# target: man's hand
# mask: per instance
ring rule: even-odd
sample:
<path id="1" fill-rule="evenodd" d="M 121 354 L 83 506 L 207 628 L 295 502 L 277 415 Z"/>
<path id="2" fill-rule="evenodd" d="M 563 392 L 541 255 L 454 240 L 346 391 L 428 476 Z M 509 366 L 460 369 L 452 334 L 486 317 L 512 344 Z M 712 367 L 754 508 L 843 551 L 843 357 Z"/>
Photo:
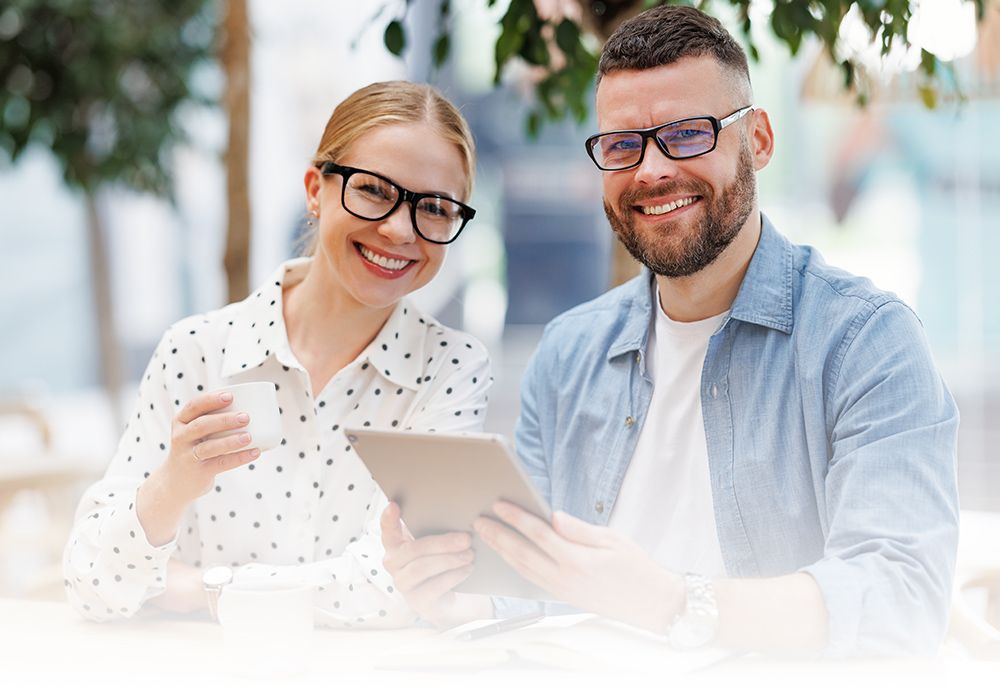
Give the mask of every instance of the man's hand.
<path id="1" fill-rule="evenodd" d="M 471 547 L 471 536 L 466 533 L 450 533 L 419 538 L 414 538 L 402 523 L 398 504 L 390 503 L 381 516 L 382 541 L 386 553 L 383 562 L 395 585 L 411 608 L 421 617 L 439 627 L 449 627 L 475 619 L 493 617 L 491 600 L 483 596 L 457 593 L 452 589 L 471 575 L 473 569 L 474 553 Z"/>
<path id="2" fill-rule="evenodd" d="M 474 522 L 474 528 L 484 542 L 499 553 L 515 570 L 559 599 L 579 608 L 657 632 L 664 632 L 685 603 L 683 578 L 660 567 L 638 546 L 609 528 L 592 525 L 561 512 L 555 513 L 551 524 L 507 502 L 498 502 L 493 510 L 503 523 L 482 516 Z"/>

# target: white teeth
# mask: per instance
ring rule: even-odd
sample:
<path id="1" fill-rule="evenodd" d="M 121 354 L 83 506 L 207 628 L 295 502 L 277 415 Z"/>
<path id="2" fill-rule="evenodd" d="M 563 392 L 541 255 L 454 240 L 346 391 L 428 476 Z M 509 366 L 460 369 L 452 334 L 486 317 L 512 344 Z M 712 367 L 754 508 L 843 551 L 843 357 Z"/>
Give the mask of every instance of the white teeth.
<path id="1" fill-rule="evenodd" d="M 661 215 L 682 207 L 689 205 L 695 201 L 697 197 L 687 197 L 665 205 L 657 206 L 642 206 L 642 212 L 647 215 Z"/>
<path id="2" fill-rule="evenodd" d="M 383 268 L 395 271 L 401 270 L 410 264 L 412 260 L 392 259 L 375 253 L 363 246 L 359 245 L 360 253 L 369 261 Z"/>

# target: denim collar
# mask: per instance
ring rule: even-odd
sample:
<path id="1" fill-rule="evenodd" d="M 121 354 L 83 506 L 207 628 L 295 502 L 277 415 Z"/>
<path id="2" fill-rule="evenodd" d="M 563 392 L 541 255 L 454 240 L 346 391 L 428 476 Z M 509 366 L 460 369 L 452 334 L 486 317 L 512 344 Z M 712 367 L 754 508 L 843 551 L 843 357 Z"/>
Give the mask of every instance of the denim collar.
<path id="1" fill-rule="evenodd" d="M 787 334 L 791 334 L 793 323 L 792 299 L 793 279 L 793 256 L 791 243 L 779 233 L 767 217 L 762 213 L 761 236 L 731 309 L 730 318 L 775 329 Z M 609 349 L 608 359 L 635 351 L 645 351 L 654 304 L 652 284 L 653 273 L 644 267 L 639 277 L 622 286 L 621 308 L 626 312 L 622 328 Z"/>

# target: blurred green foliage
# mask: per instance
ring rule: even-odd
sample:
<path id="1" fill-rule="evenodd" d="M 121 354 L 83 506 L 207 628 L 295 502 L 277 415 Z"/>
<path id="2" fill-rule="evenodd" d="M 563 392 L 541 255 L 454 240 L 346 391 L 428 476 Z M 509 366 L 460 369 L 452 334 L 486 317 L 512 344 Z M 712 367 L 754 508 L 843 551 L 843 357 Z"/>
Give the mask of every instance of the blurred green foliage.
<path id="1" fill-rule="evenodd" d="M 32 144 L 42 145 L 56 155 L 68 184 L 91 193 L 103 183 L 118 182 L 134 189 L 169 196 L 172 171 L 170 149 L 185 137 L 177 122 L 178 109 L 189 103 L 216 103 L 219 94 L 193 91 L 193 73 L 214 60 L 219 8 L 216 0 L 174 0 L 168 3 L 121 0 L 5 0 L 0 7 L 0 147 L 13 162 Z"/>
<path id="2" fill-rule="evenodd" d="M 495 44 L 495 83 L 499 83 L 505 66 L 516 58 L 540 69 L 541 74 L 535 85 L 537 101 L 529 113 L 527 123 L 528 133 L 535 135 L 543 121 L 558 121 L 570 116 L 581 122 L 587 117 L 590 91 L 596 72 L 601 44 L 615 17 L 627 16 L 645 8 L 667 4 L 693 5 L 711 14 L 714 8 L 711 0 L 576 0 L 585 19 L 581 22 L 565 18 L 541 18 L 534 0 L 511 0 L 500 22 L 501 30 Z M 857 7 L 861 20 L 884 57 L 896 45 L 910 46 L 907 33 L 915 2 L 911 0 L 774 0 L 768 19 L 768 29 L 795 56 L 806 39 L 817 38 L 842 70 L 844 88 L 855 92 L 860 103 L 864 103 L 869 96 L 869 86 L 855 55 L 840 55 L 838 40 L 842 21 L 853 6 Z M 932 108 L 944 86 L 958 89 L 954 80 L 946 83 L 942 79 L 945 64 L 930 52 L 922 51 L 921 77 L 916 87 L 922 101 Z M 406 44 L 403 20 L 413 1 L 399 5 L 398 0 L 388 0 L 376 16 L 391 7 L 399 6 L 403 16 L 394 16 L 385 31 L 384 41 L 389 52 L 400 56 Z M 440 66 L 449 53 L 452 7 L 450 0 L 440 0 L 437 38 L 432 47 L 434 64 Z M 759 61 L 760 55 L 752 36 L 751 0 L 718 0 L 719 4 L 735 8 L 751 59 Z M 974 0 L 979 20 L 983 16 L 986 0 Z M 497 6 L 497 0 L 481 0 L 490 8 Z"/>

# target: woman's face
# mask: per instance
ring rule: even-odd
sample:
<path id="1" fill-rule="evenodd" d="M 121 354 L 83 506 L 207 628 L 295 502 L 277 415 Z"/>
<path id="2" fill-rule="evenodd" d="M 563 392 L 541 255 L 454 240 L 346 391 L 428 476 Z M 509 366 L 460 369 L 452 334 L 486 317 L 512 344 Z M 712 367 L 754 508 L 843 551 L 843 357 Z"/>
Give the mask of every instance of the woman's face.
<path id="1" fill-rule="evenodd" d="M 321 269 L 341 296 L 362 305 L 378 309 L 392 306 L 407 294 L 427 284 L 439 270 L 446 252 L 446 246 L 428 242 L 417 235 L 412 225 L 410 203 L 402 203 L 390 216 L 378 221 L 360 219 L 347 212 L 341 203 L 342 175 L 325 176 L 312 166 L 305 174 L 308 210 L 318 212 L 317 241 L 313 269 Z M 426 122 L 380 126 L 357 139 L 337 163 L 377 173 L 414 192 L 438 193 L 462 201 L 467 184 L 462 155 L 456 145 L 444 139 L 433 125 Z"/>

